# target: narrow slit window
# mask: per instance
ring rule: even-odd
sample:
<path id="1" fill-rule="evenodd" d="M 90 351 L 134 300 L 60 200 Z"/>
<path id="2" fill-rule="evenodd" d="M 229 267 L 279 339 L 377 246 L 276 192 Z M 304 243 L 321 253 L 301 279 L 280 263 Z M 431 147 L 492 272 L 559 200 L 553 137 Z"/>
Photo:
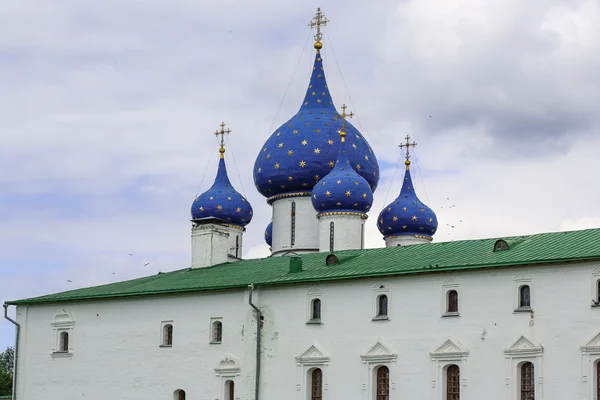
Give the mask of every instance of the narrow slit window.
<path id="1" fill-rule="evenodd" d="M 311 400 L 322 400 L 322 388 L 323 384 L 322 379 L 322 369 L 317 368 L 312 371 L 311 376 Z"/>
<path id="2" fill-rule="evenodd" d="M 333 252 L 334 250 L 334 237 L 335 233 L 334 231 L 335 227 L 334 226 L 334 222 L 330 222 L 330 252 Z"/>
<path id="3" fill-rule="evenodd" d="M 524 285 L 520 287 L 519 292 L 519 307 L 526 308 L 531 306 L 530 292 L 530 288 L 528 285 Z"/>
<path id="4" fill-rule="evenodd" d="M 314 299 L 312 302 L 312 312 L 311 319 L 317 321 L 321 320 L 321 300 L 319 299 Z"/>
<path id="5" fill-rule="evenodd" d="M 69 336 L 68 332 L 62 332 L 60 333 L 59 342 L 60 340 L 59 347 L 59 351 L 62 352 L 68 352 L 69 350 Z"/>
<path id="6" fill-rule="evenodd" d="M 458 292 L 455 290 L 449 290 L 447 294 L 447 312 L 450 313 L 457 313 L 458 311 Z"/>
<path id="7" fill-rule="evenodd" d="M 460 400 L 460 368 L 456 365 L 451 365 L 447 367 L 446 374 L 446 400 Z"/>
<path id="8" fill-rule="evenodd" d="M 221 343 L 222 339 L 222 322 L 220 321 L 213 322 L 212 342 L 215 343 Z"/>
<path id="9" fill-rule="evenodd" d="M 378 297 L 377 308 L 377 316 L 380 317 L 387 317 L 388 315 L 388 299 L 387 295 L 381 295 Z"/>
<path id="10" fill-rule="evenodd" d="M 520 378 L 520 400 L 535 400 L 535 390 L 534 367 L 531 362 L 526 362 L 521 365 Z"/>
<path id="11" fill-rule="evenodd" d="M 237 258 L 239 258 L 239 235 L 236 235 L 236 239 L 235 256 Z"/>
<path id="12" fill-rule="evenodd" d="M 173 326 L 170 324 L 165 324 L 163 328 L 163 345 L 168 346 L 172 346 L 173 340 Z"/>
<path id="13" fill-rule="evenodd" d="M 376 378 L 376 400 L 389 400 L 389 369 L 385 366 L 381 366 L 377 369 Z"/>
<path id="14" fill-rule="evenodd" d="M 295 239 L 296 215 L 296 203 L 292 201 L 291 208 L 291 246 L 295 245 Z"/>

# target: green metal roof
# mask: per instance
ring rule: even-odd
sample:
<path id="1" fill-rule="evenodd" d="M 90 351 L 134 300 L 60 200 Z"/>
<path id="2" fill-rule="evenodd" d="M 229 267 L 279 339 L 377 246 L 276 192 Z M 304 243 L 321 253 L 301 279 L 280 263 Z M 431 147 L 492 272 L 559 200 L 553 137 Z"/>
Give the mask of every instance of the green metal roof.
<path id="1" fill-rule="evenodd" d="M 290 273 L 290 257 L 277 257 L 245 260 L 197 269 L 189 268 L 132 280 L 9 302 L 6 304 L 25 304 L 72 301 L 121 297 L 243 288 L 252 283 L 257 286 L 276 285 L 407 274 L 428 273 L 484 268 L 570 262 L 590 260 L 600 260 L 600 228 L 576 231 L 544 233 L 518 237 L 500 238 L 507 241 L 509 249 L 494 252 L 494 245 L 498 239 L 482 239 L 435 243 L 402 247 L 339 251 L 335 253 L 340 263 L 327 266 L 324 261 L 328 253 L 317 253 L 302 255 L 302 272 Z"/>

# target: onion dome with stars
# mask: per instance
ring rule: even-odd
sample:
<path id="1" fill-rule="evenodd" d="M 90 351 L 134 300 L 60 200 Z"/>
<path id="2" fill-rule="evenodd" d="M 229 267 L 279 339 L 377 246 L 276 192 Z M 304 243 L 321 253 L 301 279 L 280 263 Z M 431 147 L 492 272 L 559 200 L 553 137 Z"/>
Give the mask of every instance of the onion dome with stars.
<path id="1" fill-rule="evenodd" d="M 272 232 L 273 222 L 271 221 L 268 225 L 264 233 L 265 241 L 269 246 L 272 246 Z"/>
<path id="2" fill-rule="evenodd" d="M 426 239 L 431 240 L 437 229 L 438 223 L 435 213 L 417 197 L 412 181 L 410 170 L 410 159 L 409 147 L 417 146 L 415 142 L 409 143 L 410 136 L 406 136 L 406 143 L 399 146 L 406 149 L 406 158 L 405 163 L 406 169 L 403 183 L 400 194 L 394 201 L 383 209 L 378 218 L 377 224 L 378 228 L 384 237 L 404 235 L 417 235 Z"/>
<path id="3" fill-rule="evenodd" d="M 217 174 L 214 183 L 210 189 L 203 193 L 194 200 L 191 209 L 192 221 L 199 222 L 211 220 L 218 220 L 233 225 L 244 227 L 251 221 L 253 212 L 250 203 L 239 193 L 234 189 L 228 177 L 224 157 L 225 150 L 224 145 L 224 135 L 230 133 L 230 129 L 224 130 L 225 124 L 221 123 L 221 130 L 216 132 L 215 135 L 220 135 L 221 139 L 219 152 L 220 156 Z"/>
<path id="4" fill-rule="evenodd" d="M 338 154 L 336 163 L 333 169 L 318 182 L 312 191 L 312 203 L 314 208 L 320 215 L 330 213 L 349 213 L 366 214 L 369 210 L 373 201 L 373 193 L 369 184 L 366 179 L 359 175 L 353 168 L 349 160 L 346 139 L 347 134 L 345 130 L 345 117 L 353 115 L 345 113 L 346 105 L 342 107 L 342 127 L 340 131 L 340 142 L 338 146 Z"/>
<path id="5" fill-rule="evenodd" d="M 298 113 L 276 130 L 272 134 L 261 148 L 254 165 L 254 183 L 260 193 L 270 202 L 283 197 L 310 195 L 315 184 L 334 168 L 337 155 L 337 145 L 340 139 L 337 133 L 342 125 L 341 116 L 334 106 L 325 76 L 321 51 L 321 27 L 328 23 L 320 9 L 311 23 L 311 27 L 316 27 L 315 44 L 316 53 L 312 73 L 306 95 Z M 347 141 L 348 146 L 347 157 L 352 166 L 370 185 L 371 191 L 375 191 L 379 178 L 379 167 L 373 151 L 361 133 L 351 123 L 346 123 Z"/>

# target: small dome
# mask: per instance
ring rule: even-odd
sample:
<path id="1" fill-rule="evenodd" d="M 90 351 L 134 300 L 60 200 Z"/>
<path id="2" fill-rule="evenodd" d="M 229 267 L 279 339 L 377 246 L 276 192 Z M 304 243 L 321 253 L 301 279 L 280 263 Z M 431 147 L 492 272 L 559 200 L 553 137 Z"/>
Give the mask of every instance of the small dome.
<path id="1" fill-rule="evenodd" d="M 409 165 L 407 165 L 402 188 L 399 196 L 390 204 L 381 211 L 377 223 L 378 228 L 385 237 L 403 235 L 420 235 L 431 239 L 431 236 L 435 234 L 438 224 L 435 213 L 426 205 L 419 200 L 415 192 L 412 182 Z"/>
<path id="2" fill-rule="evenodd" d="M 273 222 L 271 221 L 268 225 L 264 233 L 265 241 L 269 246 L 272 246 L 272 230 Z"/>
<path id="3" fill-rule="evenodd" d="M 373 201 L 373 193 L 368 182 L 353 169 L 349 161 L 347 151 L 347 143 L 342 141 L 339 145 L 339 153 L 333 170 L 320 180 L 312 190 L 312 204 L 316 211 L 320 213 L 333 212 L 346 212 L 365 213 L 369 211 Z"/>
<path id="4" fill-rule="evenodd" d="M 239 193 L 235 190 L 231 184 L 227 174 L 224 158 L 222 156 L 219 161 L 218 171 L 214 183 L 210 189 L 203 193 L 194 200 L 191 209 L 192 220 L 195 222 L 202 220 L 216 219 L 232 225 L 245 226 L 251 221 L 253 212 L 250 203 Z"/>
<path id="5" fill-rule="evenodd" d="M 276 130 L 261 148 L 254 165 L 254 182 L 259 192 L 270 200 L 289 195 L 309 195 L 315 184 L 333 169 L 337 155 L 337 145 L 341 139 L 337 133 L 341 127 L 341 117 L 335 107 L 325 78 L 322 55 L 317 50 L 310 82 L 303 103 L 298 113 Z M 369 183 L 372 192 L 376 189 L 379 178 L 379 167 L 374 153 L 362 134 L 346 120 L 345 127 L 348 145 L 348 158 L 352 166 Z"/>

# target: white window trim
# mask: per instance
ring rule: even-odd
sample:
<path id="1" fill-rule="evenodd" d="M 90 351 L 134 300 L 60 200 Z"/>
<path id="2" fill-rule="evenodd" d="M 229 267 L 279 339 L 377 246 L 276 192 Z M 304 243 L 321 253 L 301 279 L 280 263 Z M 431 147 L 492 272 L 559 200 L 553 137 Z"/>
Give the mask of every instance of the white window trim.
<path id="1" fill-rule="evenodd" d="M 462 294 L 461 287 L 460 283 L 456 283 L 453 279 L 448 279 L 442 286 L 441 311 L 441 317 L 459 317 L 462 307 Z M 448 292 L 452 290 L 456 290 L 458 295 L 458 312 L 447 312 L 448 300 Z"/>
<path id="2" fill-rule="evenodd" d="M 225 394 L 225 383 L 230 380 L 234 382 L 234 399 L 241 399 L 240 393 L 243 391 L 239 385 L 239 379 L 241 368 L 238 360 L 231 356 L 227 356 L 221 361 L 215 369 L 216 376 L 218 380 L 218 390 L 217 399 L 229 400 L 224 398 Z"/>
<path id="3" fill-rule="evenodd" d="M 391 293 L 390 289 L 388 285 L 383 283 L 379 283 L 373 287 L 372 300 L 372 314 L 373 316 L 372 321 L 390 321 L 391 301 Z M 387 295 L 387 316 L 378 316 L 378 299 L 380 295 Z"/>
<path id="4" fill-rule="evenodd" d="M 170 345 L 164 344 L 165 342 L 165 326 L 169 324 L 172 325 L 173 329 L 173 335 L 172 342 L 174 341 L 174 325 L 173 320 L 167 320 L 165 321 L 161 321 L 159 339 L 160 337 L 160 340 L 159 347 L 163 347 L 168 348 L 172 347 L 172 344 Z"/>
<path id="5" fill-rule="evenodd" d="M 535 291 L 533 278 L 528 274 L 521 274 L 514 279 L 513 284 L 513 313 L 525 313 L 533 311 L 535 306 Z M 530 289 L 530 307 L 520 307 L 520 288 L 524 285 L 528 285 Z"/>
<path id="6" fill-rule="evenodd" d="M 306 318 L 307 324 L 312 324 L 319 325 L 323 323 L 323 319 L 325 302 L 322 291 L 319 287 L 314 287 L 309 290 L 307 294 L 306 311 Z M 319 299 L 321 302 L 321 318 L 317 320 L 312 320 L 312 301 L 315 299 Z"/>
<path id="7" fill-rule="evenodd" d="M 465 389 L 467 385 L 467 369 L 466 365 L 469 352 L 467 348 L 459 342 L 450 338 L 434 351 L 430 353 L 432 365 L 432 380 L 433 400 L 446 400 L 446 393 L 445 391 L 446 381 L 445 370 L 450 365 L 457 365 L 460 370 L 460 396 L 466 398 Z M 460 292 L 459 294 L 459 302 L 460 300 Z"/>
<path id="8" fill-rule="evenodd" d="M 375 396 L 375 390 L 374 379 L 376 379 L 375 374 L 375 368 L 382 366 L 386 366 L 389 371 L 389 396 L 390 400 L 396 400 L 396 382 L 395 380 L 397 375 L 396 366 L 397 354 L 391 351 L 389 347 L 384 344 L 381 339 L 372 347 L 371 347 L 367 353 L 361 356 L 363 367 L 363 378 L 362 387 L 364 400 L 374 400 Z"/>
<path id="9" fill-rule="evenodd" d="M 73 346 L 74 334 L 73 336 L 75 322 L 71 313 L 63 310 L 56 314 L 51 323 L 54 337 L 54 346 L 52 349 L 52 356 L 57 358 L 62 357 L 71 357 L 73 354 Z M 68 333 L 68 347 L 67 351 L 60 351 L 60 335 L 64 332 Z"/>
<path id="10" fill-rule="evenodd" d="M 224 329 L 223 318 L 221 317 L 211 317 L 210 319 L 209 332 L 209 344 L 220 344 L 223 342 L 224 334 Z M 213 324 L 218 321 L 221 322 L 221 341 L 214 341 L 213 338 Z"/>
<path id="11" fill-rule="evenodd" d="M 300 355 L 296 357 L 297 369 L 297 381 L 296 388 L 298 400 L 304 400 L 309 399 L 310 390 L 313 388 L 308 386 L 313 383 L 310 380 L 309 374 L 313 369 L 318 368 L 322 370 L 322 395 L 323 400 L 328 400 L 327 366 L 329 366 L 330 358 L 320 347 L 317 343 L 313 343 L 309 348 Z"/>
<path id="12" fill-rule="evenodd" d="M 519 370 L 521 364 L 525 362 L 532 362 L 534 366 L 535 400 L 543 400 L 543 346 L 534 341 L 521 336 L 511 347 L 505 350 L 505 366 L 506 370 L 505 374 L 506 398 L 512 400 L 518 400 L 520 387 Z"/>
<path id="13" fill-rule="evenodd" d="M 592 274 L 591 289 L 591 306 L 592 308 L 599 307 L 600 307 L 600 303 L 596 305 L 594 301 L 598 301 L 600 296 L 598 292 L 598 287 L 597 282 L 600 281 L 600 267 L 597 267 Z"/>
<path id="14" fill-rule="evenodd" d="M 582 358 L 582 390 L 585 400 L 600 400 L 600 399 L 596 399 L 595 365 L 600 361 L 600 333 L 599 333 L 585 345 L 581 346 Z"/>

